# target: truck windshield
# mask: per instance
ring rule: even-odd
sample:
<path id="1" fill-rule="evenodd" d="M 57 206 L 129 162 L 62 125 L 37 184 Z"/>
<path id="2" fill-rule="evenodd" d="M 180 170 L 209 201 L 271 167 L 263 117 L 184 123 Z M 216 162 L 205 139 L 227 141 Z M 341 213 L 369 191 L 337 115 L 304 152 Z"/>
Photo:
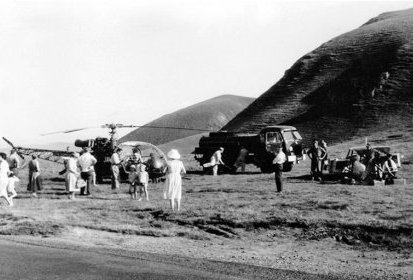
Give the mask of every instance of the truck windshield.
<path id="1" fill-rule="evenodd" d="M 282 139 L 280 133 L 276 132 L 268 132 L 267 135 L 267 143 L 278 143 L 282 142 Z"/>
<path id="2" fill-rule="evenodd" d="M 298 131 L 292 131 L 292 133 L 294 137 L 294 139 L 298 140 L 302 140 L 302 138 L 300 134 L 299 135 Z"/>
<path id="3" fill-rule="evenodd" d="M 297 131 L 283 131 L 283 134 L 284 140 L 287 146 L 291 145 L 291 144 L 297 140 L 301 140 L 302 139 L 300 135 Z"/>

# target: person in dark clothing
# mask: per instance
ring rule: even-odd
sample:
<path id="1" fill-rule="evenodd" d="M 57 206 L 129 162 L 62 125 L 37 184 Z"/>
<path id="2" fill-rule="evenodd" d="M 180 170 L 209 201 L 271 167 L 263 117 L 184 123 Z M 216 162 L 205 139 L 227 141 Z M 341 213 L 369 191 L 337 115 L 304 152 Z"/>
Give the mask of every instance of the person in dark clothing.
<path id="1" fill-rule="evenodd" d="M 313 143 L 312 147 L 307 151 L 307 154 L 311 161 L 311 170 L 310 172 L 312 181 L 313 180 L 319 180 L 320 178 L 320 159 L 322 155 L 322 151 L 320 148 L 317 140 L 314 140 Z"/>
<path id="2" fill-rule="evenodd" d="M 277 189 L 277 192 L 281 192 L 282 190 L 282 176 L 283 164 L 284 164 L 286 160 L 286 156 L 284 152 L 282 151 L 282 147 L 280 147 L 276 153 L 276 155 L 273 161 L 274 168 L 275 174 L 275 181 Z"/>

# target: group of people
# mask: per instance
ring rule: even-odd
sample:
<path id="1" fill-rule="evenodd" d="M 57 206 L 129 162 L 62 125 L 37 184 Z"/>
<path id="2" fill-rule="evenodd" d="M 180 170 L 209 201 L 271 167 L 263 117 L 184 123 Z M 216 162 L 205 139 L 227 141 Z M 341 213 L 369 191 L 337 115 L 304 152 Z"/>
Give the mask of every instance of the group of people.
<path id="1" fill-rule="evenodd" d="M 346 174 L 345 179 L 351 183 L 362 182 L 368 184 L 372 184 L 375 180 L 384 181 L 390 183 L 397 178 L 396 175 L 398 168 L 396 162 L 392 159 L 392 155 L 389 153 L 386 154 L 371 147 L 370 143 L 367 143 L 365 151 L 360 155 L 354 155 L 350 160 L 349 165 L 345 167 L 344 172 Z"/>
<path id="2" fill-rule="evenodd" d="M 138 191 L 139 193 L 139 201 L 142 200 L 143 194 L 148 202 L 149 199 L 148 184 L 150 179 L 156 182 L 157 177 L 150 178 L 148 170 L 161 168 L 161 166 L 157 166 L 159 160 L 157 160 L 154 153 L 150 153 L 150 159 L 144 163 L 141 155 L 138 149 L 134 149 L 132 155 L 128 160 L 132 163 L 129 167 L 130 170 L 125 170 L 128 174 L 128 179 L 130 186 L 129 191 L 132 199 L 138 199 Z M 181 156 L 176 149 L 172 149 L 167 153 L 167 157 L 165 170 L 161 171 L 166 173 L 166 179 L 163 193 L 164 199 L 170 200 L 170 206 L 173 212 L 174 210 L 180 211 L 181 207 L 182 187 L 182 180 L 181 175 L 186 173 L 185 167 L 180 159 Z M 120 157 L 121 148 L 116 148 L 114 153 L 111 158 L 112 170 L 112 188 L 119 188 L 119 168 L 122 164 Z M 156 175 L 156 171 L 152 173 Z"/>
<path id="3" fill-rule="evenodd" d="M 10 206 L 13 206 L 13 198 L 17 196 L 15 189 L 15 185 L 21 180 L 18 177 L 20 170 L 28 166 L 29 170 L 29 175 L 27 189 L 33 196 L 37 196 L 37 192 L 42 189 L 42 182 L 40 174 L 40 165 L 36 154 L 33 154 L 31 160 L 21 165 L 19 158 L 15 149 L 12 149 L 9 157 L 4 153 L 0 153 L 0 197 L 2 197 L 7 201 Z"/>
<path id="4" fill-rule="evenodd" d="M 65 176 L 65 188 L 69 195 L 69 199 L 75 199 L 75 192 L 80 191 L 80 195 L 90 195 L 92 191 L 92 186 L 96 186 L 96 175 L 94 166 L 97 162 L 96 158 L 90 153 L 90 149 L 85 147 L 80 154 L 76 152 L 71 153 L 69 157 L 63 157 L 64 169 L 59 173 Z M 27 190 L 31 192 L 33 196 L 37 196 L 37 192 L 41 189 L 40 170 L 40 166 L 37 155 L 33 154 L 31 160 L 25 164 L 21 165 L 15 150 L 12 150 L 9 159 L 5 153 L 0 153 L 0 197 L 2 197 L 7 201 L 9 205 L 13 206 L 13 198 L 17 196 L 15 189 L 15 183 L 19 181 L 18 175 L 19 170 L 27 166 L 29 167 L 29 181 Z M 180 159 L 180 154 L 176 149 L 172 149 L 167 153 L 166 168 L 166 178 L 165 187 L 163 193 L 164 199 L 170 200 L 170 206 L 173 211 L 180 211 L 181 206 L 182 188 L 182 180 L 181 175 L 186 173 L 185 167 Z M 144 196 L 149 201 L 148 187 L 149 179 L 149 175 L 146 169 L 150 162 L 143 163 L 141 154 L 135 149 L 131 159 L 136 163 L 130 166 L 130 171 L 127 171 L 130 188 L 129 189 L 132 199 L 138 199 L 138 191 L 140 194 L 139 201 Z M 119 166 L 121 165 L 120 154 L 121 148 L 115 148 L 115 151 L 111 158 L 112 180 L 112 188 L 119 188 L 120 183 L 119 172 Z M 152 161 L 155 163 L 154 155 L 147 161 Z"/>
<path id="5" fill-rule="evenodd" d="M 238 171 L 236 170 L 241 167 L 241 172 L 245 172 L 246 162 L 246 158 L 248 154 L 248 151 L 245 146 L 241 146 L 238 156 L 232 167 L 228 167 L 224 162 L 222 159 L 222 155 L 224 152 L 224 148 L 222 147 L 215 151 L 210 158 L 210 161 L 202 165 L 207 171 L 207 167 L 208 168 L 212 169 L 212 174 L 213 176 L 217 176 L 219 167 L 221 165 L 229 169 L 233 172 L 234 172 Z"/>

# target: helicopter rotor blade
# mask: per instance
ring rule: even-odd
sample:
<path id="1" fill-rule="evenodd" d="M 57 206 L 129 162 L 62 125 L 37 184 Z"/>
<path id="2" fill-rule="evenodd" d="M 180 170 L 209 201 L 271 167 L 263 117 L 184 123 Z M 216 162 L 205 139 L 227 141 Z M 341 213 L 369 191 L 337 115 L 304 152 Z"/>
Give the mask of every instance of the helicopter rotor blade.
<path id="1" fill-rule="evenodd" d="M 121 125 L 117 127 L 126 128 L 139 128 L 144 127 L 148 128 L 167 129 L 186 130 L 199 131 L 210 132 L 213 130 L 207 129 L 190 128 L 180 127 L 160 126 L 142 125 Z"/>
<path id="2" fill-rule="evenodd" d="M 83 130 L 94 128 L 100 128 L 98 127 L 83 127 L 85 128 L 69 129 L 71 130 L 59 131 L 53 132 L 41 134 L 39 135 L 44 136 L 53 134 L 66 133 L 70 133 Z"/>
<path id="3" fill-rule="evenodd" d="M 9 140 L 4 137 L 2 137 L 4 141 L 10 145 L 23 160 L 24 158 L 24 157 L 19 151 L 17 147 L 15 147 L 13 143 Z"/>

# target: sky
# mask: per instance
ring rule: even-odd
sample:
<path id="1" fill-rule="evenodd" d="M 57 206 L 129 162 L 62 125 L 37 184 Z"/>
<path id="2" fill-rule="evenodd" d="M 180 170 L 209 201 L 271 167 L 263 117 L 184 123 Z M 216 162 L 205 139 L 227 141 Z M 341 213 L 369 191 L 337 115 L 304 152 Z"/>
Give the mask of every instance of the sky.
<path id="1" fill-rule="evenodd" d="M 299 58 L 332 38 L 356 28 L 381 13 L 413 7 L 413 1 L 316 1 L 234 0 L 60 0 L 1 0 L 0 5 L 0 114 L 0 134 L 21 146 L 54 142 L 72 142 L 76 139 L 93 138 L 97 136 L 107 136 L 107 131 L 101 128 L 68 134 L 39 135 L 45 133 L 83 127 L 94 127 L 109 123 L 142 125 L 163 115 L 222 94 L 231 94 L 252 97 L 258 97 L 279 80 L 287 69 Z M 5 142 L 1 141 L 0 148 L 6 147 Z M 122 131 L 121 135 L 127 133 L 131 129 Z"/>

